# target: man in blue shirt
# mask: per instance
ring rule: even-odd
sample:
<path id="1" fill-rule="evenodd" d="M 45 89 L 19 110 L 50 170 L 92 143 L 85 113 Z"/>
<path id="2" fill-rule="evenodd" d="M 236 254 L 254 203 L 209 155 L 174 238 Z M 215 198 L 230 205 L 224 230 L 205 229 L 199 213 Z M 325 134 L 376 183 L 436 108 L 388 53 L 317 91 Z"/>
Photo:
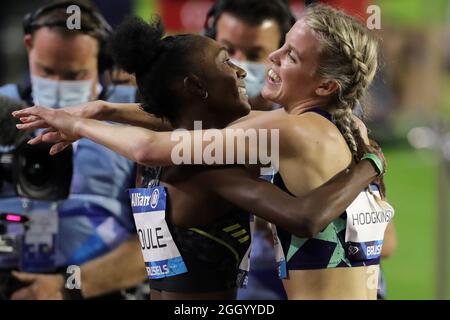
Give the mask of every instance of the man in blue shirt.
<path id="1" fill-rule="evenodd" d="M 82 139 L 74 146 L 73 173 L 69 198 L 57 204 L 57 219 L 51 218 L 57 231 L 54 240 L 55 253 L 46 266 L 36 265 L 37 260 L 22 258 L 35 253 L 27 253 L 17 259 L 0 259 L 0 270 L 18 269 L 35 273 L 14 273 L 15 277 L 29 285 L 12 294 L 12 299 L 47 299 L 91 297 L 104 295 L 137 285 L 146 277 L 126 190 L 134 185 L 135 167 L 132 162 L 109 150 L 86 139 Z M 28 52 L 31 80 L 29 85 L 8 84 L 0 87 L 0 94 L 25 101 L 30 105 L 37 104 L 56 108 L 75 105 L 98 99 L 114 102 L 136 102 L 136 91 L 135 87 L 122 85 L 109 86 L 102 84 L 100 77 L 112 64 L 106 52 L 105 43 L 111 29 L 97 10 L 84 1 L 60 1 L 51 3 L 26 16 L 24 20 L 24 42 Z M 0 212 L 24 213 L 24 200 L 18 198 L 11 192 L 12 188 L 6 186 L 0 194 Z M 66 267 L 71 265 L 80 266 L 81 290 L 64 290 Z M 25 200 L 29 215 L 55 210 L 51 202 Z M 67 20 L 70 16 L 67 8 L 75 2 L 80 10 L 81 28 L 68 29 Z M 42 275 L 35 272 L 60 271 L 53 274 Z M 32 240 L 25 238 L 25 244 Z"/>

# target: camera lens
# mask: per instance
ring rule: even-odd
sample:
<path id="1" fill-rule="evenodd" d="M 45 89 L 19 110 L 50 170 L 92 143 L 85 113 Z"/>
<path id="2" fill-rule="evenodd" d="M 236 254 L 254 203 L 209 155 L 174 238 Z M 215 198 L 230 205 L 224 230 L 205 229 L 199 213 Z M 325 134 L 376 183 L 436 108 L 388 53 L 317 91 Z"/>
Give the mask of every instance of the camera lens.
<path id="1" fill-rule="evenodd" d="M 18 195 L 34 199 L 47 200 L 52 201 L 67 198 L 70 190 L 70 184 L 72 176 L 72 149 L 65 150 L 60 154 L 50 157 L 49 152 L 51 145 L 47 144 L 35 145 L 29 145 L 25 143 L 16 150 L 13 167 L 13 175 L 16 191 Z"/>
<path id="2" fill-rule="evenodd" d="M 50 168 L 48 161 L 45 160 L 45 158 L 31 159 L 27 158 L 25 162 L 24 169 L 24 175 L 27 181 L 36 186 L 41 186 L 47 183 L 47 180 L 50 174 L 49 170 Z"/>

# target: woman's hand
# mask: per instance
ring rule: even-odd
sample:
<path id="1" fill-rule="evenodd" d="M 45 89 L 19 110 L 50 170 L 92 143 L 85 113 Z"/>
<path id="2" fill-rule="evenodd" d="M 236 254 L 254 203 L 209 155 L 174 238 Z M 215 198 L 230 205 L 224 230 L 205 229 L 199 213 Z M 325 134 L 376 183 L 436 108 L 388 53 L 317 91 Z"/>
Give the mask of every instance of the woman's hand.
<path id="1" fill-rule="evenodd" d="M 58 109 L 77 117 L 89 119 L 103 120 L 107 109 L 107 102 L 101 100 L 97 100 L 74 106 Z M 44 128 L 48 128 L 48 124 L 43 120 L 36 116 L 27 114 L 28 109 L 23 109 L 12 114 L 21 121 L 24 125 L 21 130 L 34 130 Z"/>
<path id="2" fill-rule="evenodd" d="M 49 108 L 36 106 L 34 107 L 28 108 L 18 111 L 13 112 L 13 116 L 20 118 L 26 117 L 27 118 L 33 117 L 35 119 L 34 123 L 38 123 L 40 124 L 39 128 L 47 128 L 27 143 L 31 144 L 37 144 L 43 142 L 56 144 L 51 148 L 50 153 L 54 154 L 61 151 L 71 143 L 81 138 L 81 136 L 76 133 L 76 128 L 81 118 L 73 115 L 61 109 L 57 110 Z M 27 123 L 25 124 L 18 124 L 17 129 L 24 130 L 36 129 Z"/>

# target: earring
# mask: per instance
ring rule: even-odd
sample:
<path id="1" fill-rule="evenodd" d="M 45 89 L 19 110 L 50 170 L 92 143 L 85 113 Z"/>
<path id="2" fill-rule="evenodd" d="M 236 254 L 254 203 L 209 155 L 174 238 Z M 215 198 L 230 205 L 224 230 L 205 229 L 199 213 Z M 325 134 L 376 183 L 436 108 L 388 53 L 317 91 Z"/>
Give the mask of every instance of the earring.
<path id="1" fill-rule="evenodd" d="M 205 100 L 207 99 L 209 95 L 207 91 L 205 91 L 205 95 L 202 97 L 204 101 Z"/>

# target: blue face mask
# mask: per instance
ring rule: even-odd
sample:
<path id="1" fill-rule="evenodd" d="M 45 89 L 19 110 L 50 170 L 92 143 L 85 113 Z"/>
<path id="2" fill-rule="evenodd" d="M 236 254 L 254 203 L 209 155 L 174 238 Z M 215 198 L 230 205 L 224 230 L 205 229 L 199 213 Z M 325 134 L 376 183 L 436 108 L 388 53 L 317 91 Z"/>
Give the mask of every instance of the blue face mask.
<path id="1" fill-rule="evenodd" d="M 266 64 L 246 61 L 239 61 L 232 59 L 233 63 L 243 69 L 247 72 L 247 76 L 245 77 L 246 91 L 249 98 L 253 98 L 259 96 L 264 86 L 268 67 Z"/>
<path id="2" fill-rule="evenodd" d="M 91 101 L 93 80 L 88 80 L 66 81 L 67 80 L 60 81 L 48 79 L 32 75 L 31 79 L 33 100 L 35 104 L 48 107 L 59 108 L 69 106 L 74 106 Z"/>

